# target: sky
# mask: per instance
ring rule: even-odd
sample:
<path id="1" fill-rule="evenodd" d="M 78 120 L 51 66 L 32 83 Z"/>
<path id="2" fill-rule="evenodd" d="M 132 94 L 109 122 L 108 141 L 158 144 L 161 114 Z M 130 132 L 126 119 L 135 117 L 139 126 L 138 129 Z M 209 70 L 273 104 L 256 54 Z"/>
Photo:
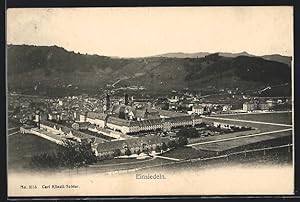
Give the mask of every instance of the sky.
<path id="1" fill-rule="evenodd" d="M 255 55 L 278 54 L 293 56 L 293 7 L 283 6 L 285 7 L 167 7 L 111 8 L 13 8 L 7 10 L 7 44 L 21 44 L 49 46 L 54 45 L 62 47 L 69 51 L 110 56 L 129 57 L 141 57 L 173 52 L 183 52 L 187 53 L 200 52 L 230 52 L 235 53 L 244 51 Z"/>

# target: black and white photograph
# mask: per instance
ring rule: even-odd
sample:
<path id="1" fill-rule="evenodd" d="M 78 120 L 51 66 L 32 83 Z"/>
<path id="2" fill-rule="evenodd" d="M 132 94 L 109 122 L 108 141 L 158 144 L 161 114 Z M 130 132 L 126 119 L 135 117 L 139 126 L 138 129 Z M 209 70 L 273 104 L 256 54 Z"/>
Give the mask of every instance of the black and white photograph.
<path id="1" fill-rule="evenodd" d="M 91 7 L 63 8 L 7 8 L 6 39 L 7 71 L 7 141 L 8 197 L 45 196 L 137 196 L 246 195 L 294 195 L 294 65 L 293 6 L 195 6 L 191 7 Z"/>

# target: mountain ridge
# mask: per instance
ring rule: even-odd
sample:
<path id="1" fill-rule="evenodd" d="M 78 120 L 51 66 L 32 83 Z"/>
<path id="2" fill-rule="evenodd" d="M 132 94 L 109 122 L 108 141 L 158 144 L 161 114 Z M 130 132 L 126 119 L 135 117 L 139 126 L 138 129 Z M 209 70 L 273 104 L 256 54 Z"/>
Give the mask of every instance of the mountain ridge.
<path id="1" fill-rule="evenodd" d="M 215 52 L 218 53 L 219 53 L 220 56 L 229 57 L 247 56 L 252 57 L 259 57 L 268 60 L 280 62 L 286 64 L 291 65 L 292 57 L 279 54 L 271 54 L 259 56 L 251 54 L 245 51 L 236 53 L 224 52 Z M 215 53 L 208 52 L 197 52 L 193 53 L 175 52 L 172 52 L 168 53 L 161 54 L 155 55 L 150 57 L 166 57 L 185 58 L 199 58 L 204 57 L 208 55 L 214 54 Z"/>
<path id="2" fill-rule="evenodd" d="M 7 70 L 9 89 L 42 89 L 47 92 L 50 88 L 57 89 L 65 88 L 65 86 L 72 86 L 84 90 L 98 90 L 103 89 L 119 80 L 115 88 L 131 86 L 142 86 L 147 89 L 153 91 L 157 91 L 179 89 L 184 89 L 205 90 L 209 89 L 216 90 L 222 88 L 238 88 L 248 90 L 261 88 L 267 85 L 279 85 L 291 81 L 291 68 L 286 64 L 257 57 L 242 56 L 232 57 L 225 57 L 218 54 L 213 54 L 207 55 L 201 58 L 179 58 L 157 57 L 131 58 L 115 58 L 104 56 L 83 54 L 65 50 L 57 46 L 44 46 L 10 45 L 7 50 Z"/>

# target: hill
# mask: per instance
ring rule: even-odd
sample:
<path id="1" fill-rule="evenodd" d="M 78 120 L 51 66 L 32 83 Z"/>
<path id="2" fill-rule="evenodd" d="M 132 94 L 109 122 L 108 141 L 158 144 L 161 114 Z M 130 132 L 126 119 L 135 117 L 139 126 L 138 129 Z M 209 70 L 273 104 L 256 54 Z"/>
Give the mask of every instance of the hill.
<path id="1" fill-rule="evenodd" d="M 280 62 L 288 65 L 291 66 L 292 58 L 293 57 L 278 55 L 280 54 L 275 54 L 271 55 L 266 55 L 262 56 L 263 59 L 268 60 Z"/>
<path id="2" fill-rule="evenodd" d="M 223 52 L 219 52 L 219 55 L 225 57 L 236 57 L 243 56 L 256 57 L 260 57 L 266 60 L 274 61 L 279 62 L 286 64 L 290 66 L 291 65 L 292 57 L 287 56 L 283 56 L 279 54 L 268 55 L 258 56 L 252 55 L 246 52 L 234 53 Z M 159 57 L 178 58 L 202 58 L 213 53 L 206 52 L 188 53 L 179 52 L 175 53 L 167 53 L 154 56 L 155 57 Z"/>
<path id="3" fill-rule="evenodd" d="M 82 54 L 66 51 L 65 49 L 55 46 L 49 46 L 8 45 L 8 86 L 9 90 L 17 91 L 32 90 L 46 94 L 54 93 L 58 90 L 66 92 L 97 92 L 102 89 L 106 88 L 108 84 L 115 88 L 131 86 L 142 86 L 151 91 L 168 91 L 172 89 L 178 90 L 187 88 L 195 90 L 217 90 L 221 88 L 238 88 L 244 90 L 255 90 L 260 89 L 268 85 L 279 85 L 291 82 L 291 70 L 289 66 L 285 64 L 268 60 L 262 58 L 245 56 L 229 57 L 224 57 L 217 54 L 213 54 L 198 58 L 178 58 L 158 57 L 136 58 L 114 58 L 103 56 Z"/>

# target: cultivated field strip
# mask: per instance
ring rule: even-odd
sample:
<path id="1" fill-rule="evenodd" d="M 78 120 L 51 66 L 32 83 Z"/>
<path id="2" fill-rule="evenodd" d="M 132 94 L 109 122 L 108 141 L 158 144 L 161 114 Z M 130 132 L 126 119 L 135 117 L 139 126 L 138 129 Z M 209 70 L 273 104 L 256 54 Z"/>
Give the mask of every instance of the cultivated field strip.
<path id="1" fill-rule="evenodd" d="M 240 139 L 254 137 L 266 135 L 271 134 L 279 133 L 293 130 L 290 127 L 289 129 L 285 129 L 274 131 L 267 132 L 255 134 L 246 135 L 242 136 L 228 138 L 218 139 L 220 140 L 215 140 L 204 142 L 195 143 L 186 145 L 186 146 L 191 147 L 198 145 L 202 145 L 214 143 L 218 142 L 222 142 L 227 141 Z"/>

